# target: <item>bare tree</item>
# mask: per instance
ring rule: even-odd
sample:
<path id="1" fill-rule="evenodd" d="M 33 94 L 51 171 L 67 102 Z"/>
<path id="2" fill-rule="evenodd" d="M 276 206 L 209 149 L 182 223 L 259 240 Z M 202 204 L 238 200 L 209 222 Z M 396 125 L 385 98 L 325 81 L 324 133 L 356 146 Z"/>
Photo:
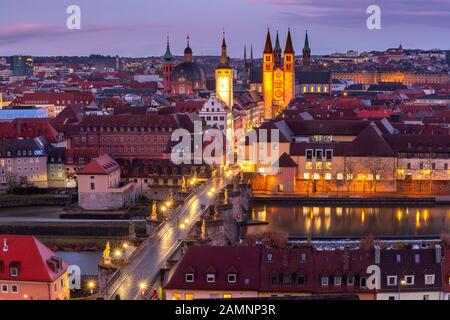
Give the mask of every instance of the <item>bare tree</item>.
<path id="1" fill-rule="evenodd" d="M 347 182 L 347 192 L 350 192 L 352 182 L 357 171 L 358 162 L 353 158 L 351 156 L 349 157 L 345 156 L 343 162 L 342 169 L 343 177 Z"/>
<path id="2" fill-rule="evenodd" d="M 377 192 L 377 188 L 378 182 L 382 180 L 385 176 L 387 171 L 389 168 L 389 160 L 381 158 L 367 158 L 363 163 L 364 167 L 368 170 L 372 178 L 371 181 L 371 191 L 376 192 Z"/>

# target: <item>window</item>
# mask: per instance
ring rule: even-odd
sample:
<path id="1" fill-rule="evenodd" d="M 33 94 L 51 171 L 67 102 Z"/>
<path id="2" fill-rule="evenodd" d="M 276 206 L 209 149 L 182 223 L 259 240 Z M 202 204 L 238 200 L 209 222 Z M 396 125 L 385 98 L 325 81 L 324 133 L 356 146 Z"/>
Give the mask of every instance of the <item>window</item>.
<path id="1" fill-rule="evenodd" d="M 316 151 L 316 161 L 323 161 L 323 150 L 319 149 L 317 150 Z"/>
<path id="2" fill-rule="evenodd" d="M 14 293 L 18 293 L 18 285 L 14 284 L 12 285 L 11 286 L 11 292 Z"/>
<path id="3" fill-rule="evenodd" d="M 297 281 L 298 285 L 305 285 L 306 280 L 304 275 L 298 275 L 297 277 Z"/>
<path id="4" fill-rule="evenodd" d="M 425 285 L 433 285 L 435 282 L 435 275 L 433 274 L 434 275 L 430 274 L 426 274 L 428 275 L 425 275 Z"/>
<path id="5" fill-rule="evenodd" d="M 347 285 L 349 286 L 353 286 L 355 282 L 355 277 L 353 276 L 348 276 L 347 279 Z"/>
<path id="6" fill-rule="evenodd" d="M 11 267 L 10 270 L 10 277 L 17 277 L 18 275 L 18 268 L 16 267 Z"/>
<path id="7" fill-rule="evenodd" d="M 224 294 L 223 297 L 225 299 L 231 299 L 232 298 L 232 294 Z"/>
<path id="8" fill-rule="evenodd" d="M 307 257 L 306 253 L 301 253 L 301 254 L 300 258 L 301 262 L 306 262 Z"/>
<path id="9" fill-rule="evenodd" d="M 336 177 L 337 177 L 337 180 L 343 180 L 343 174 L 342 173 L 338 173 Z"/>
<path id="10" fill-rule="evenodd" d="M 181 295 L 179 294 L 173 294 L 172 296 L 172 300 L 181 300 Z"/>
<path id="11" fill-rule="evenodd" d="M 3 285 L 2 283 L 1 288 L 2 293 L 8 293 L 8 285 L 4 284 Z"/>
<path id="12" fill-rule="evenodd" d="M 324 276 L 322 276 L 321 279 L 321 286 L 328 286 L 329 282 L 329 278 Z"/>
<path id="13" fill-rule="evenodd" d="M 388 276 L 387 278 L 387 282 L 388 286 L 396 286 L 397 284 L 397 276 Z"/>
<path id="14" fill-rule="evenodd" d="M 367 279 L 366 277 L 361 277 L 360 280 L 360 287 L 366 287 L 366 283 Z"/>
<path id="15" fill-rule="evenodd" d="M 335 276 L 334 279 L 334 285 L 337 286 L 341 286 L 342 282 L 342 277 L 340 276 Z"/>
<path id="16" fill-rule="evenodd" d="M 310 173 L 304 173 L 304 178 L 305 180 L 309 180 L 310 178 Z"/>
<path id="17" fill-rule="evenodd" d="M 406 275 L 408 276 L 405 276 L 405 284 L 408 285 L 414 285 L 414 276 L 410 275 Z"/>
<path id="18" fill-rule="evenodd" d="M 415 254 L 415 263 L 418 264 L 420 263 L 420 255 L 419 254 Z"/>
<path id="19" fill-rule="evenodd" d="M 396 262 L 399 263 L 401 262 L 401 256 L 402 255 L 398 254 L 396 256 Z"/>
<path id="20" fill-rule="evenodd" d="M 313 154 L 313 150 L 311 149 L 307 149 L 306 152 L 306 160 L 307 162 L 311 162 L 312 160 Z"/>
<path id="21" fill-rule="evenodd" d="M 186 273 L 185 276 L 185 282 L 190 283 L 194 282 L 194 274 L 192 273 Z"/>
<path id="22" fill-rule="evenodd" d="M 207 274 L 206 279 L 208 283 L 214 283 L 215 281 L 215 274 Z"/>
<path id="23" fill-rule="evenodd" d="M 268 253 L 267 256 L 267 261 L 271 262 L 273 257 L 271 253 Z"/>
<path id="24" fill-rule="evenodd" d="M 236 283 L 237 279 L 237 275 L 235 274 L 228 274 L 228 283 Z"/>
<path id="25" fill-rule="evenodd" d="M 91 190 L 95 190 L 95 183 L 90 183 L 90 188 Z"/>
<path id="26" fill-rule="evenodd" d="M 326 162 L 332 162 L 333 154 L 333 150 L 331 149 L 327 149 L 326 152 Z"/>
<path id="27" fill-rule="evenodd" d="M 389 296 L 389 298 L 387 299 L 391 300 L 395 300 L 395 296 Z"/>
<path id="28" fill-rule="evenodd" d="M 186 293 L 185 296 L 185 300 L 193 300 L 194 299 L 194 295 L 190 293 Z"/>

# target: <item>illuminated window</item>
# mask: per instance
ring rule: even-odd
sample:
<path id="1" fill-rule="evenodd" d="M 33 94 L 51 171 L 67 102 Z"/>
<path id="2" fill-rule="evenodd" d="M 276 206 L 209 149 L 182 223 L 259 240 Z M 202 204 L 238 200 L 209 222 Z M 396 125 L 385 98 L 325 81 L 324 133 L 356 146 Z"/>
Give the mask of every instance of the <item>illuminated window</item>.
<path id="1" fill-rule="evenodd" d="M 318 93 L 321 93 L 321 87 L 318 87 L 317 90 Z"/>
<path id="2" fill-rule="evenodd" d="M 316 162 L 316 169 L 322 169 L 322 162 Z"/>
<path id="3" fill-rule="evenodd" d="M 324 90 L 325 93 L 328 92 L 328 87 L 326 86 L 325 85 Z"/>
<path id="4" fill-rule="evenodd" d="M 311 170 L 313 166 L 312 162 L 306 162 L 306 169 Z"/>
<path id="5" fill-rule="evenodd" d="M 347 180 L 353 180 L 353 174 L 347 174 L 347 178 L 346 176 Z"/>
<path id="6" fill-rule="evenodd" d="M 185 300 L 193 300 L 194 299 L 194 295 L 189 293 L 186 293 L 185 296 Z"/>
<path id="7" fill-rule="evenodd" d="M 332 174 L 330 173 L 326 173 L 325 176 L 326 181 L 327 180 L 331 180 L 332 178 Z"/>
<path id="8" fill-rule="evenodd" d="M 312 85 L 310 88 L 310 92 L 313 93 L 314 93 L 314 88 Z"/>
<path id="9" fill-rule="evenodd" d="M 232 294 L 224 294 L 223 297 L 225 299 L 231 299 L 232 298 Z"/>
<path id="10" fill-rule="evenodd" d="M 320 174 L 318 173 L 314 173 L 314 180 L 319 180 L 320 178 Z"/>
<path id="11" fill-rule="evenodd" d="M 173 294 L 172 296 L 172 300 L 181 300 L 181 295 L 179 294 Z"/>
<path id="12" fill-rule="evenodd" d="M 307 91 L 307 89 L 305 85 L 303 88 L 303 93 L 306 93 Z"/>
<path id="13" fill-rule="evenodd" d="M 309 180 L 310 178 L 310 174 L 308 173 L 304 173 L 304 178 L 305 180 Z"/>
<path id="14" fill-rule="evenodd" d="M 374 177 L 373 178 L 373 174 L 369 174 L 368 176 L 368 180 L 372 181 Z"/>
<path id="15" fill-rule="evenodd" d="M 331 162 L 326 162 L 326 168 L 327 170 L 331 170 L 332 166 Z"/>
<path id="16" fill-rule="evenodd" d="M 342 173 L 338 173 L 337 176 L 337 180 L 343 180 L 343 174 Z"/>
<path id="17" fill-rule="evenodd" d="M 376 180 L 379 181 L 381 180 L 381 177 L 378 173 L 376 176 Z"/>

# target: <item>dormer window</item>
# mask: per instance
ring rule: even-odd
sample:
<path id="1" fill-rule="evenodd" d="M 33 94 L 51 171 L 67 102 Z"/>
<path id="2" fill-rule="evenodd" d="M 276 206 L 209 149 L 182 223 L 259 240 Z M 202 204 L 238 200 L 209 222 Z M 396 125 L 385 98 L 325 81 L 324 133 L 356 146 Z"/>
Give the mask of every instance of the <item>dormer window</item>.
<path id="1" fill-rule="evenodd" d="M 267 260 L 268 262 L 272 262 L 273 256 L 271 253 L 268 253 L 267 256 Z"/>
<path id="2" fill-rule="evenodd" d="M 209 273 L 206 275 L 206 279 L 207 283 L 214 283 L 215 281 L 215 274 L 211 273 Z"/>
<path id="3" fill-rule="evenodd" d="M 185 276 L 185 281 L 186 283 L 190 283 L 194 282 L 194 273 L 186 273 Z"/>
<path id="4" fill-rule="evenodd" d="M 18 268 L 16 267 L 10 267 L 10 277 L 17 277 L 19 272 Z"/>
<path id="5" fill-rule="evenodd" d="M 408 275 L 404 277 L 405 281 L 405 284 L 408 285 L 414 285 L 414 278 L 416 278 L 412 275 Z"/>
<path id="6" fill-rule="evenodd" d="M 227 279 L 228 279 L 228 283 L 236 283 L 237 279 L 237 274 L 231 273 L 232 274 L 228 274 Z"/>
<path id="7" fill-rule="evenodd" d="M 435 283 L 435 275 L 433 274 L 426 274 L 425 277 L 425 285 L 434 285 Z"/>

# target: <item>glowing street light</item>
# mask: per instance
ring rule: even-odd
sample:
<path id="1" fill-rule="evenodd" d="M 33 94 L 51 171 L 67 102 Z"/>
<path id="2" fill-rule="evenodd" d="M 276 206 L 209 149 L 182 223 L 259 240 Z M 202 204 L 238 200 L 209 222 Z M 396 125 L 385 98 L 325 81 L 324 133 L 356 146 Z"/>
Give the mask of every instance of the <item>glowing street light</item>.
<path id="1" fill-rule="evenodd" d="M 167 201 L 166 204 L 167 207 L 170 208 L 172 204 L 171 201 Z"/>
<path id="2" fill-rule="evenodd" d="M 181 223 L 179 227 L 182 231 L 183 230 L 185 229 L 185 224 L 183 223 Z"/>
<path id="3" fill-rule="evenodd" d="M 128 244 L 129 243 L 125 242 L 122 244 L 122 248 L 126 250 L 128 248 Z"/>
<path id="4" fill-rule="evenodd" d="M 91 295 L 93 295 L 94 289 L 96 286 L 95 282 L 91 280 L 91 282 L 90 280 L 87 284 L 87 286 L 89 290 Z"/>
<path id="5" fill-rule="evenodd" d="M 185 220 L 184 218 L 184 223 L 187 224 L 189 223 L 189 219 L 187 217 Z"/>
<path id="6" fill-rule="evenodd" d="M 138 286 L 140 290 L 142 295 L 144 295 L 146 291 L 147 290 L 149 285 L 148 284 L 146 281 L 142 281 L 140 282 L 139 282 Z"/>
<path id="7" fill-rule="evenodd" d="M 115 257 L 120 258 L 122 254 L 122 253 L 118 248 L 114 253 Z"/>

